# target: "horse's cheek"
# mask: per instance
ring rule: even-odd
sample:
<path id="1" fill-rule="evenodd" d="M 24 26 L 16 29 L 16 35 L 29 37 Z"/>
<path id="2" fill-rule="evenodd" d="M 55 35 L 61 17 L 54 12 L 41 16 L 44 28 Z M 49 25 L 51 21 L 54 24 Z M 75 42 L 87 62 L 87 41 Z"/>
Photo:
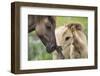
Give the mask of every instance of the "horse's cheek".
<path id="1" fill-rule="evenodd" d="M 35 28 L 38 35 L 42 35 L 43 31 L 40 31 L 43 29 L 38 26 Z"/>

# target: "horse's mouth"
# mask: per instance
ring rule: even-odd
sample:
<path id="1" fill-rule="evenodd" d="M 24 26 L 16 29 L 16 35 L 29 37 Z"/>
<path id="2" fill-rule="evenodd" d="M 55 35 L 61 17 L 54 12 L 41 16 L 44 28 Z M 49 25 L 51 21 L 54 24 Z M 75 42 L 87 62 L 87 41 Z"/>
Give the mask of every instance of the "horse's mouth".
<path id="1" fill-rule="evenodd" d="M 51 53 L 56 50 L 57 46 L 52 47 L 48 46 L 50 47 L 46 47 L 48 53 Z"/>

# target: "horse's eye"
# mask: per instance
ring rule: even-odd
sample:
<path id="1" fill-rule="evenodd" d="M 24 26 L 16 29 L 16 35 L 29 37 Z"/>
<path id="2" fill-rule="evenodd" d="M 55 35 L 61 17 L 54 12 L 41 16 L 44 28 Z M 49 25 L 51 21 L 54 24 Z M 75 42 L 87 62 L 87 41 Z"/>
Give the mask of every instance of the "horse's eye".
<path id="1" fill-rule="evenodd" d="M 48 24 L 47 23 L 46 28 L 49 30 L 51 30 L 51 26 Z"/>
<path id="2" fill-rule="evenodd" d="M 66 41 L 70 39 L 70 37 L 66 37 L 65 39 Z"/>

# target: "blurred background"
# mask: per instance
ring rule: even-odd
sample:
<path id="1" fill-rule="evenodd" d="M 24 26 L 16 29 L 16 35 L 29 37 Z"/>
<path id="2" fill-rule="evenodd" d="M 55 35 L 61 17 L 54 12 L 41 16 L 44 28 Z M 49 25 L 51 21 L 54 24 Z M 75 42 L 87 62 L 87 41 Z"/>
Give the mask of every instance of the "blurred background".
<path id="1" fill-rule="evenodd" d="M 52 54 L 47 53 L 45 46 L 43 44 L 36 34 L 36 32 L 34 31 L 28 34 L 28 59 L 29 61 L 34 60 L 52 60 Z M 87 37 L 88 31 L 88 18 L 86 17 L 82 17 L 68 16 L 64 17 L 66 16 L 57 16 L 56 19 L 56 28 L 62 26 L 66 24 L 73 23 L 79 23 L 84 27 L 84 31 Z"/>

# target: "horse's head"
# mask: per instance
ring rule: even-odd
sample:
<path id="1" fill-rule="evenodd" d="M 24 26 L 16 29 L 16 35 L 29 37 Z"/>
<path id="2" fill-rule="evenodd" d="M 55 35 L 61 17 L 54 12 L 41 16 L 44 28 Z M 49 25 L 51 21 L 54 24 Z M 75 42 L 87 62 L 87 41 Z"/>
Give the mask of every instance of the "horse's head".
<path id="1" fill-rule="evenodd" d="M 49 53 L 53 52 L 56 48 L 57 47 L 56 43 L 55 32 L 56 23 L 55 22 L 55 17 L 49 16 L 38 16 L 36 22 L 37 20 L 35 28 L 37 34 L 43 43 L 46 47 L 48 53 Z"/>

